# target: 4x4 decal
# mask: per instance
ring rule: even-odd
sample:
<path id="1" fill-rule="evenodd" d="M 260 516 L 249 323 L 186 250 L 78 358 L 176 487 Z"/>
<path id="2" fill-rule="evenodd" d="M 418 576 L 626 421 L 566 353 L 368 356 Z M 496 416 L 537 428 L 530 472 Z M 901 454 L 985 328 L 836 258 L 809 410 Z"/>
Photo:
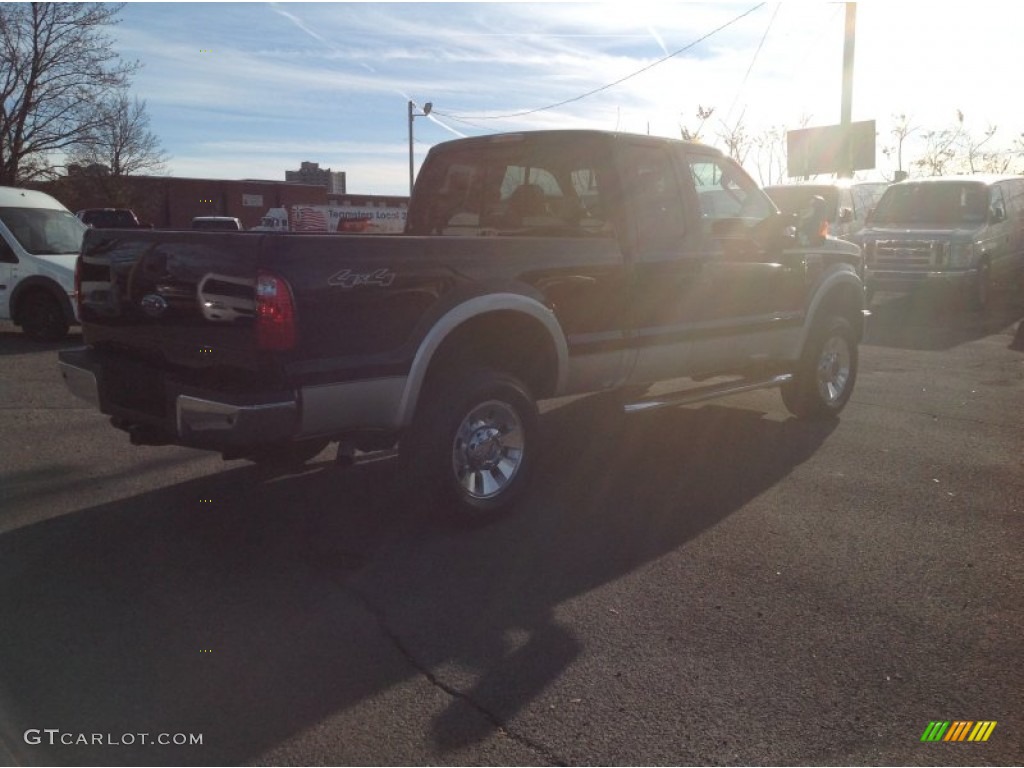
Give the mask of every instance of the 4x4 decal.
<path id="1" fill-rule="evenodd" d="M 329 278 L 328 285 L 349 289 L 359 286 L 372 286 L 387 287 L 392 284 L 396 276 L 394 272 L 386 268 L 381 268 L 372 272 L 366 273 L 357 273 L 347 269 L 340 271 Z"/>

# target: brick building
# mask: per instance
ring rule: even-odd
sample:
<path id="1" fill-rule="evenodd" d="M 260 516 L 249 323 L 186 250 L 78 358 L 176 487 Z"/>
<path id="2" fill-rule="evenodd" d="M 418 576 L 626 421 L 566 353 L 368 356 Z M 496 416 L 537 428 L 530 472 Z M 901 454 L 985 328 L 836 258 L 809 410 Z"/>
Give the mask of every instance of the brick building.
<path id="1" fill-rule="evenodd" d="M 131 208 L 141 221 L 157 228 L 189 228 L 194 216 L 231 216 L 239 218 L 246 230 L 256 226 L 270 208 L 289 208 L 293 205 L 343 205 L 405 207 L 409 197 L 353 194 L 331 194 L 324 185 L 266 180 L 232 180 L 184 178 L 161 176 L 132 176 L 114 177 L 97 173 L 77 172 L 54 181 L 31 185 L 52 195 L 73 212 L 87 208 Z"/>

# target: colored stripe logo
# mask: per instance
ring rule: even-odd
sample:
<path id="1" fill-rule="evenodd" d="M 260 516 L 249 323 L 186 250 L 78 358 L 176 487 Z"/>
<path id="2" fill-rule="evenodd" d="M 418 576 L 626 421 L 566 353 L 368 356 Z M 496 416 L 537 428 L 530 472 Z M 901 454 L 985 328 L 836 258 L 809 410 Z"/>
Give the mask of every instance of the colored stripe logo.
<path id="1" fill-rule="evenodd" d="M 980 742 L 987 741 L 997 725 L 997 721 L 930 721 L 919 741 L 926 742 L 936 742 L 940 741 L 951 742 Z"/>

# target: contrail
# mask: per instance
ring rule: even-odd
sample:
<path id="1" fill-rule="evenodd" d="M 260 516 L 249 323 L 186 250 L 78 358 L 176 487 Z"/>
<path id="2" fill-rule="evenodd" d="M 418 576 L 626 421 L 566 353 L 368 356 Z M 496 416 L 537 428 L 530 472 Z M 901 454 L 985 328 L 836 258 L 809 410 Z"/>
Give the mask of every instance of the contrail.
<path id="1" fill-rule="evenodd" d="M 289 20 L 301 30 L 337 53 L 342 52 L 336 46 L 302 22 L 299 18 L 288 12 L 279 8 L 275 2 L 271 6 L 274 12 Z M 458 137 L 463 138 L 467 135 L 462 133 L 430 114 L 426 116 L 430 121 L 443 128 Z M 372 73 L 377 74 L 376 70 L 368 64 L 360 62 L 363 67 Z M 400 90 L 393 90 L 408 101 L 413 101 L 409 96 Z"/>

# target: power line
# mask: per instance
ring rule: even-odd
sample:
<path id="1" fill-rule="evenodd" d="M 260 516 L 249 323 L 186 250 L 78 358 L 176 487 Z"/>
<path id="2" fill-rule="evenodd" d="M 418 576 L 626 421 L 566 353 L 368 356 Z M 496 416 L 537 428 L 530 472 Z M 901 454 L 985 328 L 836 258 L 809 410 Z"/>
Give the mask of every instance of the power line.
<path id="1" fill-rule="evenodd" d="M 584 99 L 625 82 L 689 50 L 718 33 L 731 26 L 765 5 L 766 4 L 762 2 L 682 48 L 661 58 L 642 68 L 618 80 L 571 98 L 550 105 L 523 111 L 501 115 L 457 115 L 434 110 L 436 113 L 452 119 L 495 120 L 526 116 L 555 108 Z"/>
<path id="2" fill-rule="evenodd" d="M 781 3 L 776 3 L 775 9 L 770 19 L 763 35 L 755 51 L 750 64 L 737 91 L 736 95 L 726 114 L 725 123 L 727 124 L 734 108 L 742 92 L 760 53 L 768 35 L 781 7 Z"/>

